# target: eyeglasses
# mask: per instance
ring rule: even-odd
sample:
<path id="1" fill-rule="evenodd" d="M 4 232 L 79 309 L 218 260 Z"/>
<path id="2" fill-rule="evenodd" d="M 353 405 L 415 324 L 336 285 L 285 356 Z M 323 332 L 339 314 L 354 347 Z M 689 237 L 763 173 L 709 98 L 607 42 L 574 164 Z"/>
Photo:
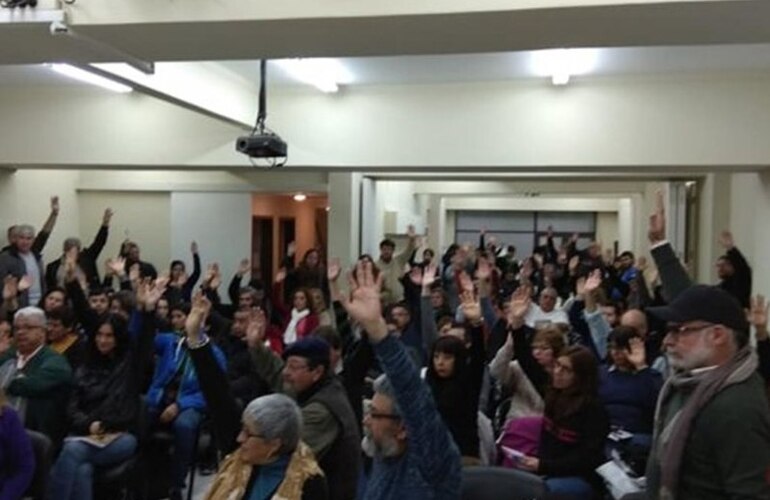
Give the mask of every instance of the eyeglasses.
<path id="1" fill-rule="evenodd" d="M 396 421 L 402 418 L 398 415 L 381 412 L 367 408 L 364 413 L 364 417 L 368 417 L 371 419 L 384 419 Z"/>
<path id="2" fill-rule="evenodd" d="M 688 335 L 692 333 L 699 332 L 712 327 L 716 325 L 708 323 L 701 325 L 670 325 L 667 329 L 667 333 L 672 339 L 677 340 L 683 336 Z"/>
<path id="3" fill-rule="evenodd" d="M 24 331 L 34 329 L 39 329 L 46 328 L 42 325 L 24 325 L 18 324 L 13 327 L 14 331 Z"/>
<path id="4" fill-rule="evenodd" d="M 305 364 L 293 364 L 287 363 L 287 364 L 283 366 L 285 371 L 297 372 L 298 371 L 309 370 L 309 365 Z"/>
<path id="5" fill-rule="evenodd" d="M 246 436 L 248 438 L 255 438 L 264 439 L 264 437 L 262 434 L 254 433 L 250 432 L 248 428 L 244 426 L 243 425 L 240 432 Z"/>

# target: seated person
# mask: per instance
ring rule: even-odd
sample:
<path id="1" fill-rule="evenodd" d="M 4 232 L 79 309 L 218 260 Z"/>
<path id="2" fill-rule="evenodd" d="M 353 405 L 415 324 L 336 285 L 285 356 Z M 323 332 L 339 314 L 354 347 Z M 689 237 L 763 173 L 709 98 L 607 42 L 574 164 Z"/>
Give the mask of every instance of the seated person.
<path id="1" fill-rule="evenodd" d="M 0 499 L 17 499 L 23 497 L 32 480 L 35 469 L 35 459 L 30 439 L 15 410 L 8 406 L 4 392 L 0 388 Z"/>
<path id="2" fill-rule="evenodd" d="M 200 332 L 208 306 L 198 298 L 188 319 L 188 337 L 189 355 L 200 378 L 201 387 L 211 412 L 221 450 L 229 454 L 223 462 L 205 498 L 211 500 L 226 498 L 236 500 L 283 498 L 294 500 L 324 500 L 328 498 L 326 480 L 310 448 L 300 440 L 302 417 L 299 407 L 287 396 L 278 394 L 264 395 L 250 402 L 241 415 L 234 397 L 227 387 L 226 375 L 217 362 L 213 347 Z"/>
<path id="3" fill-rule="evenodd" d="M 544 476 L 548 490 L 561 497 L 579 500 L 591 500 L 602 485 L 594 470 L 604 462 L 604 447 L 609 428 L 607 415 L 598 398 L 598 366 L 594 355 L 586 347 L 574 346 L 567 349 L 557 358 L 551 388 L 546 397 L 544 420 L 537 457 L 525 456 L 519 460 L 518 468 Z"/>
<path id="4" fill-rule="evenodd" d="M 154 345 L 157 362 L 150 386 L 146 398 L 149 425 L 153 428 L 170 427 L 174 435 L 170 495 L 172 500 L 181 498 L 181 492 L 185 485 L 185 477 L 194 452 L 195 437 L 206 408 L 206 402 L 200 389 L 196 372 L 189 358 L 189 353 L 183 336 L 176 333 L 160 333 L 155 336 Z M 225 370 L 225 359 L 218 347 L 213 348 L 220 367 Z M 174 319 L 173 314 L 185 310 L 176 308 L 172 311 L 172 326 L 184 325 L 184 320 Z"/>
<path id="5" fill-rule="evenodd" d="M 71 308 L 65 306 L 54 309 L 47 314 L 47 321 L 48 329 L 47 338 L 49 346 L 55 351 L 65 357 L 74 372 L 85 360 L 87 348 L 87 341 L 75 330 L 76 324 L 76 318 Z"/>
<path id="6" fill-rule="evenodd" d="M 48 436 L 54 443 L 58 443 L 65 433 L 64 412 L 72 380 L 71 368 L 65 358 L 46 345 L 46 322 L 45 313 L 37 307 L 28 306 L 17 311 L 14 317 L 14 335 L 15 345 L 0 356 L 0 388 L 4 389 L 8 397 L 9 404 L 17 410 L 27 429 L 40 432 Z"/>
<path id="7" fill-rule="evenodd" d="M 103 320 L 95 332 L 89 332 L 87 360 L 75 373 L 75 385 L 67 410 L 73 436 L 66 438 L 63 449 L 52 469 L 49 484 L 48 498 L 52 500 L 87 500 L 92 498 L 92 479 L 94 467 L 117 464 L 129 458 L 135 451 L 137 444 L 135 435 L 139 406 L 139 368 L 137 363 L 146 357 L 136 355 L 138 346 L 130 337 L 127 324 L 120 316 L 110 315 Z M 151 341 L 155 329 L 151 316 L 144 319 L 144 328 L 150 331 L 139 337 Z"/>
<path id="8" fill-rule="evenodd" d="M 608 338 L 608 348 L 609 356 L 608 363 L 600 368 L 599 397 L 609 416 L 612 428 L 633 434 L 631 442 L 649 449 L 652 433 L 654 416 L 658 395 L 663 383 L 662 376 L 656 371 L 647 366 L 645 348 L 641 335 L 634 328 L 621 326 L 611 332 Z"/>

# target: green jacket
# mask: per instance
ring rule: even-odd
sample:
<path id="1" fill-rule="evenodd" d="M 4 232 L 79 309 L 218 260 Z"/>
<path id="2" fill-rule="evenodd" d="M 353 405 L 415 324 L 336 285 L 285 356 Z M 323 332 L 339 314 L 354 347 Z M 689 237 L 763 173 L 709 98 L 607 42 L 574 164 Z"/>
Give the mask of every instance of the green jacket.
<path id="1" fill-rule="evenodd" d="M 27 402 L 25 418 L 25 428 L 45 434 L 55 442 L 64 436 L 67 429 L 65 412 L 72 382 L 72 372 L 66 358 L 54 351 L 49 346 L 44 346 L 9 383 L 5 388 L 6 393 L 12 397 L 26 398 Z M 16 349 L 12 348 L 0 356 L 0 380 L 5 379 L 4 375 L 17 361 Z"/>
<path id="2" fill-rule="evenodd" d="M 770 499 L 770 411 L 761 376 L 755 373 L 744 382 L 733 385 L 720 392 L 699 413 L 692 425 L 683 456 L 676 500 L 755 500 Z M 651 490 L 649 498 L 658 498 Z"/>

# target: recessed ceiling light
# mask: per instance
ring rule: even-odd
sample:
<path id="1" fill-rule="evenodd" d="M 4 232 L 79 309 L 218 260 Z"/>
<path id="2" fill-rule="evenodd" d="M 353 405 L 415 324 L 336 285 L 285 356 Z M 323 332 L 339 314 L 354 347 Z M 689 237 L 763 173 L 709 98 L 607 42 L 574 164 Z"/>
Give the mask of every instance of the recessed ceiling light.
<path id="1" fill-rule="evenodd" d="M 599 54 L 597 49 L 578 48 L 580 49 L 553 49 L 536 51 L 532 52 L 531 61 L 531 67 L 534 74 L 538 76 L 550 77 L 554 85 L 566 85 L 569 81 L 571 76 L 587 74 L 595 70 L 598 64 Z"/>
<path id="2" fill-rule="evenodd" d="M 340 84 L 352 83 L 353 77 L 347 69 L 339 60 L 330 58 L 309 58 L 307 59 L 286 59 L 274 60 L 275 64 L 281 68 L 294 79 L 313 86 L 326 93 L 338 92 Z"/>
<path id="3" fill-rule="evenodd" d="M 307 198 L 307 196 L 303 193 L 298 193 L 293 196 L 294 201 L 301 202 L 306 200 Z"/>

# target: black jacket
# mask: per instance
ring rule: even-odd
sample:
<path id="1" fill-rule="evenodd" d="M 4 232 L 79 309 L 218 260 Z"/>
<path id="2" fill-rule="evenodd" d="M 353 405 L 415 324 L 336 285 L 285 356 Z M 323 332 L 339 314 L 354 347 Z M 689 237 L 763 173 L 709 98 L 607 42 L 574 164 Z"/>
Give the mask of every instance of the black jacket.
<path id="1" fill-rule="evenodd" d="M 90 287 L 94 288 L 100 286 L 100 281 L 97 261 L 99 256 L 107 241 L 109 229 L 108 226 L 102 225 L 96 235 L 90 246 L 81 250 L 78 257 L 78 264 L 85 275 Z M 46 268 L 45 275 L 46 284 L 48 288 L 52 288 L 63 285 L 58 282 L 57 275 L 62 262 L 62 257 L 48 264 Z"/>

